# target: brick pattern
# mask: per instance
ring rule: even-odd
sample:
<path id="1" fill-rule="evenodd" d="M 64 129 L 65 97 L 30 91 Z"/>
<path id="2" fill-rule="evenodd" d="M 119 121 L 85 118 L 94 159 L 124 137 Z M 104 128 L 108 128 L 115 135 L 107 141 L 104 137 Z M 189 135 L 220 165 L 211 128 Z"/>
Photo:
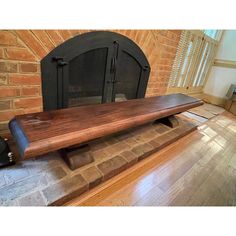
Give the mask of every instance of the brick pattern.
<path id="1" fill-rule="evenodd" d="M 19 162 L 14 166 L 8 167 L 0 170 L 0 205 L 19 205 L 23 206 L 28 205 L 32 206 L 51 205 L 59 205 L 79 195 L 116 175 L 160 149 L 195 129 L 196 125 L 183 120 L 179 118 L 180 127 L 170 128 L 160 123 L 148 124 L 142 127 L 139 127 L 129 131 L 104 138 L 89 143 L 90 149 L 85 149 L 77 154 L 83 158 L 87 152 L 92 152 L 94 161 L 73 171 L 72 172 L 59 155 L 59 153 L 50 153 L 39 158 L 32 159 Z"/>
<path id="2" fill-rule="evenodd" d="M 0 135 L 9 131 L 1 128 L 2 127 L 7 127 L 6 125 L 13 116 L 11 115 L 28 113 L 33 111 L 37 112 L 42 110 L 41 87 L 40 64 L 40 60 L 45 56 L 53 49 L 68 39 L 80 34 L 91 31 L 89 30 L 0 30 L 0 101 L 4 102 L 5 100 L 10 101 L 10 106 L 3 106 L 0 113 L 4 115 L 5 119 L 0 118 Z M 146 96 L 152 96 L 165 94 L 171 70 L 172 65 L 176 52 L 181 33 L 181 30 L 113 30 L 116 32 L 124 35 L 130 38 L 140 46 L 149 60 L 151 67 L 151 71 Z M 31 98 L 34 100 L 26 100 Z M 9 113 L 7 116 L 5 113 Z"/>
<path id="3" fill-rule="evenodd" d="M 25 41 L 19 36 L 17 31 L 13 30 L 1 30 L 0 33 L 0 135 L 8 132 L 7 128 L 7 124 L 10 119 L 19 114 L 23 114 L 29 112 L 33 109 L 37 111 L 41 111 L 42 107 L 41 90 L 40 65 L 40 58 L 35 55 L 32 51 L 27 45 Z"/>

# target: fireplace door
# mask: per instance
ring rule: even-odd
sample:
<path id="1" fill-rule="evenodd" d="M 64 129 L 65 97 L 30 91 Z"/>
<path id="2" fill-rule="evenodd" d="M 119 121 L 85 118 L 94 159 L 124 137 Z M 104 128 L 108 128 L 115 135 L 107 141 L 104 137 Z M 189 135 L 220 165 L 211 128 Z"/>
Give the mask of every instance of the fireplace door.
<path id="1" fill-rule="evenodd" d="M 77 106 L 110 102 L 121 101 L 144 97 L 150 72 L 150 66 L 143 52 L 133 41 L 126 37 L 117 33 L 102 31 L 97 31 L 83 34 L 72 38 L 56 48 L 41 61 L 43 102 L 44 110 L 50 110 Z"/>

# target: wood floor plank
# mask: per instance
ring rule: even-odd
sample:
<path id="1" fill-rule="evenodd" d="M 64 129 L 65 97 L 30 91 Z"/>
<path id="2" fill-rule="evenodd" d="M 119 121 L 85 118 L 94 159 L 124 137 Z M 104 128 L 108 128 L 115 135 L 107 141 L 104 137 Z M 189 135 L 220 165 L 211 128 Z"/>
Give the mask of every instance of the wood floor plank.
<path id="1" fill-rule="evenodd" d="M 188 151 L 181 155 L 182 160 L 183 160 L 187 163 L 191 164 L 189 168 L 187 168 L 185 172 L 182 169 L 182 175 L 180 175 L 179 179 L 167 188 L 165 192 L 157 199 L 155 195 L 151 191 L 146 195 L 151 195 L 155 197 L 156 200 L 149 198 L 152 204 L 149 204 L 146 199 L 145 202 L 147 205 L 182 205 L 183 200 L 185 202 L 186 200 L 197 187 L 199 184 L 205 180 L 201 172 L 202 166 L 200 163 L 206 156 L 199 152 L 202 148 L 203 143 L 197 142 L 193 144 L 195 145 L 191 145 L 192 151 L 190 152 Z M 208 152 L 207 159 L 210 155 L 209 151 L 210 149 L 206 144 L 204 149 Z M 169 175 L 176 175 L 176 168 L 175 171 Z M 181 167 L 184 169 L 187 167 L 183 165 L 184 166 L 179 166 L 181 171 Z M 200 174 L 200 179 L 196 176 Z M 192 160 L 188 158 L 191 156 Z M 178 169 L 177 172 L 178 174 Z"/>
<path id="2" fill-rule="evenodd" d="M 104 200 L 98 203 L 97 205 L 102 206 L 106 205 L 107 206 L 120 206 L 120 205 L 124 206 L 128 206 L 132 205 L 140 199 L 142 199 L 153 187 L 154 185 L 156 188 L 156 192 L 157 194 L 157 191 L 160 196 L 163 192 L 161 189 L 156 186 L 154 184 L 152 180 L 152 178 L 156 178 L 150 174 L 144 178 L 143 177 L 141 181 L 137 181 L 133 182 L 120 191 L 115 192 L 114 196 L 112 195 Z"/>
<path id="3" fill-rule="evenodd" d="M 196 197 L 196 193 L 201 185 L 202 185 L 208 176 L 209 176 L 216 166 L 221 158 L 221 155 L 217 154 L 213 155 L 210 159 L 208 158 L 207 157 L 208 161 L 205 165 L 202 165 L 198 162 L 190 172 L 180 180 L 178 184 L 172 189 L 176 189 L 180 190 L 181 189 L 173 200 L 168 202 L 166 201 L 165 197 L 163 197 L 164 201 L 163 200 L 162 205 L 172 205 L 176 206 L 191 205 L 190 201 L 191 199 Z M 165 193 L 170 195 L 171 191 L 169 193 Z"/>
<path id="4" fill-rule="evenodd" d="M 225 184 L 227 183 L 228 179 L 230 176 L 231 170 L 228 164 L 230 160 L 233 156 L 233 148 L 232 146 L 228 146 L 224 151 L 218 154 L 218 156 L 220 159 L 217 163 L 217 165 L 215 169 L 211 171 L 209 175 L 197 190 L 194 194 L 194 196 L 189 200 L 188 205 L 227 205 L 227 200 L 231 201 L 232 200 L 231 196 L 229 199 L 229 196 L 228 191 L 223 191 L 225 186 L 228 190 L 229 188 Z M 234 196 L 236 197 L 236 192 L 234 192 Z"/>

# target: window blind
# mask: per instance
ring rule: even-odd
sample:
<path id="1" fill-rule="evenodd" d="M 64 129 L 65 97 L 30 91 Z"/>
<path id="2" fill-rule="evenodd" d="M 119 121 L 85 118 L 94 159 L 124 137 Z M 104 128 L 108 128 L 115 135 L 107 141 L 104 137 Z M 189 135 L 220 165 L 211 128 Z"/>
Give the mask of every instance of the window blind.
<path id="1" fill-rule="evenodd" d="M 196 30 L 184 30 L 181 35 L 181 36 L 173 66 L 169 82 L 169 88 L 183 88 L 192 91 L 196 88 L 204 85 L 209 70 L 213 62 L 216 50 L 218 44 L 218 40 L 212 38 L 204 33 L 204 31 Z M 219 35 L 219 32 L 214 32 L 214 35 Z"/>

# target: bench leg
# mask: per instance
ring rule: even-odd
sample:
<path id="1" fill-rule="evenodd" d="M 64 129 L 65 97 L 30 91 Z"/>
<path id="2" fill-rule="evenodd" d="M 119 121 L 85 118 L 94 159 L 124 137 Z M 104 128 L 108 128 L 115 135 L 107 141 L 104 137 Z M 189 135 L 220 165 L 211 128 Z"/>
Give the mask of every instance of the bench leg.
<path id="1" fill-rule="evenodd" d="M 179 122 L 177 118 L 173 115 L 167 117 L 165 117 L 158 120 L 156 121 L 159 122 L 172 128 L 174 128 L 178 126 L 179 126 Z"/>
<path id="2" fill-rule="evenodd" d="M 78 168 L 88 164 L 94 161 L 94 159 L 90 150 L 90 148 L 88 144 L 84 144 L 79 146 L 74 146 L 63 149 L 60 150 L 60 153 L 64 160 L 71 170 L 74 170 Z"/>

